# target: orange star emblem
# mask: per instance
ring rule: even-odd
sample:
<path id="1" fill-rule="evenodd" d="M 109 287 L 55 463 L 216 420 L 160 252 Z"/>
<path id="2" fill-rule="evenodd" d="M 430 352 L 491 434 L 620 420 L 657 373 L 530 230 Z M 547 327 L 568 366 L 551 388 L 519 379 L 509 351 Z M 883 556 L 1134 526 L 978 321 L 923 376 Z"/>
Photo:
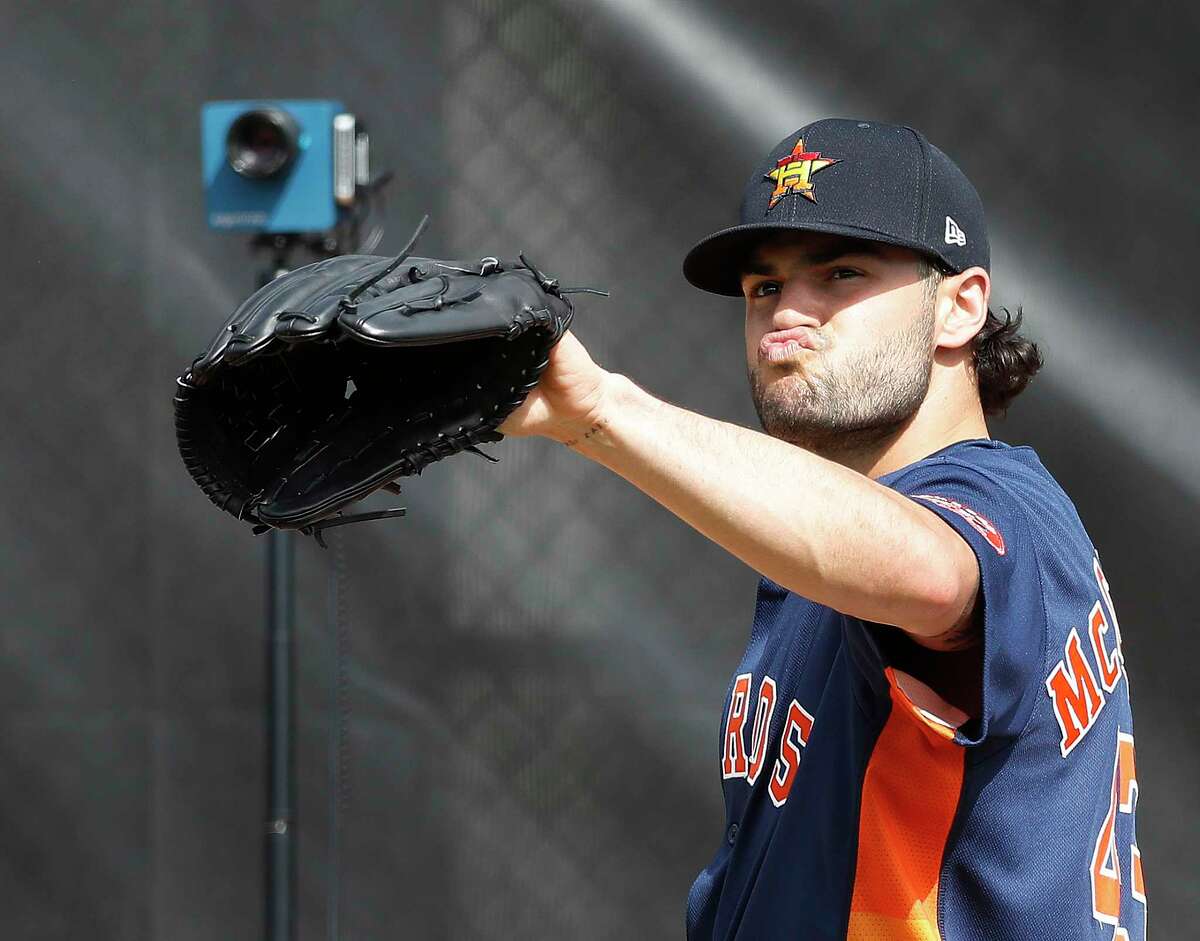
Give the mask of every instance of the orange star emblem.
<path id="1" fill-rule="evenodd" d="M 839 161 L 835 159 L 823 157 L 819 151 L 805 151 L 803 138 L 799 138 L 791 152 L 778 160 L 774 169 L 765 175 L 766 179 L 772 181 L 776 184 L 767 207 L 768 212 L 787 194 L 792 193 L 801 195 L 815 203 L 813 192 L 812 176 L 819 171 Z"/>

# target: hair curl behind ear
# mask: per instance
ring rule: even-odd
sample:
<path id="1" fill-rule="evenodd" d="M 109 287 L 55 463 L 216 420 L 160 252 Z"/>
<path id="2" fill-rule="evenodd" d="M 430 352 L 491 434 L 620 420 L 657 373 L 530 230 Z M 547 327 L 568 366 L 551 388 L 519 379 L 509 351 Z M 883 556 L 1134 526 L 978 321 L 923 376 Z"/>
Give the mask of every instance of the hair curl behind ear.
<path id="1" fill-rule="evenodd" d="M 1006 308 L 999 308 L 1003 319 L 989 308 L 985 322 L 972 341 L 972 369 L 978 384 L 981 404 L 985 415 L 1003 415 L 1014 398 L 1022 392 L 1043 365 L 1043 358 L 1037 345 L 1020 333 L 1024 311 L 1018 306 L 1015 318 Z M 923 261 L 927 303 L 933 303 L 940 281 L 951 273 L 934 259 L 924 257 Z"/>
<path id="2" fill-rule="evenodd" d="M 1020 333 L 1024 312 L 1018 307 L 1015 317 L 1005 308 L 1000 308 L 1003 319 L 989 309 L 985 322 L 973 342 L 973 366 L 979 388 L 981 404 L 985 415 L 1003 415 L 1012 400 L 1024 390 L 1043 364 L 1043 358 L 1038 346 Z"/>

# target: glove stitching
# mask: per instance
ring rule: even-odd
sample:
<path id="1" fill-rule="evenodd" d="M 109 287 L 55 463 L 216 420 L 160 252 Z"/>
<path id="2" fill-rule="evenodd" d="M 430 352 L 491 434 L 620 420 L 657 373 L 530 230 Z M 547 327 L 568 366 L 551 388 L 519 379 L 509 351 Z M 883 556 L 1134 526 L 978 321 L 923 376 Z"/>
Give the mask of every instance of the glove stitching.
<path id="1" fill-rule="evenodd" d="M 447 275 L 436 275 L 440 282 L 436 293 L 358 318 L 314 315 L 309 310 L 288 310 L 266 315 L 260 297 L 258 307 L 242 305 L 251 315 L 232 320 L 202 368 L 196 364 L 180 380 L 176 400 L 176 426 L 180 453 L 189 472 L 213 503 L 250 524 L 256 533 L 280 526 L 308 531 L 318 523 L 341 515 L 341 510 L 405 474 L 419 474 L 425 466 L 465 450 L 496 461 L 473 446 L 506 437 L 495 428 L 524 401 L 549 363 L 549 351 L 569 326 L 574 311 L 569 301 L 558 296 L 557 282 L 532 268 L 506 271 L 496 258 L 482 258 L 471 279 L 503 276 L 496 303 L 505 303 L 508 288 L 519 297 L 522 288 L 504 280 L 518 275 L 545 300 L 542 306 L 523 304 L 502 334 L 486 327 L 461 333 L 463 340 L 488 337 L 511 342 L 534 328 L 540 335 L 526 348 L 496 355 L 495 366 L 507 380 L 502 396 L 473 405 L 479 417 L 458 426 L 456 431 L 433 430 L 365 481 L 333 493 L 316 519 L 296 516 L 290 522 L 264 521 L 260 509 L 276 501 L 296 475 L 298 458 L 311 458 L 329 446 L 337 450 L 335 413 L 314 417 L 313 410 L 341 396 L 327 375 L 317 380 L 309 354 L 292 354 L 302 347 L 274 342 L 273 330 L 299 320 L 318 328 L 306 335 L 319 343 L 304 349 L 320 349 L 325 342 L 334 349 L 349 349 L 337 341 L 354 338 L 348 331 L 355 321 L 360 325 L 388 309 L 406 316 L 428 309 L 448 313 L 481 297 L 492 300 L 486 283 L 474 285 L 469 293 L 448 300 L 452 286 Z M 395 434 L 395 424 L 375 434 L 352 455 L 321 471 L 303 492 L 315 492 L 337 472 L 352 467 L 383 439 Z M 420 265 L 411 265 L 405 276 L 397 272 L 368 286 L 364 294 L 375 299 L 427 279 Z M 267 446 L 278 440 L 287 441 L 304 427 L 317 430 L 295 457 L 287 458 L 289 451 Z M 255 475 L 277 473 L 275 482 L 253 492 L 240 479 L 247 468 Z M 308 304 L 326 304 L 347 296 L 344 289 L 307 292 Z M 343 359 L 345 379 L 353 379 L 364 362 L 351 353 Z M 323 279 L 307 274 L 292 285 L 319 285 Z M 432 261 L 437 270 L 468 271 Z M 211 440 L 210 429 L 233 438 Z M 285 286 L 275 282 L 272 297 L 279 297 Z M 290 375 L 271 383 L 280 367 Z M 335 436 L 321 440 L 319 429 L 329 429 Z M 472 382 L 475 392 L 485 393 L 484 382 Z M 334 267 L 330 259 L 330 273 L 349 270 L 349 266 Z M 261 336 L 255 323 L 273 328 Z M 273 470 L 279 456 L 289 462 Z M 227 447 L 234 465 L 224 464 Z M 232 415 L 219 415 L 223 407 L 232 410 Z M 241 366 L 258 362 L 251 372 Z M 248 466 L 234 472 L 243 460 Z M 460 388 L 460 400 L 469 400 Z"/>

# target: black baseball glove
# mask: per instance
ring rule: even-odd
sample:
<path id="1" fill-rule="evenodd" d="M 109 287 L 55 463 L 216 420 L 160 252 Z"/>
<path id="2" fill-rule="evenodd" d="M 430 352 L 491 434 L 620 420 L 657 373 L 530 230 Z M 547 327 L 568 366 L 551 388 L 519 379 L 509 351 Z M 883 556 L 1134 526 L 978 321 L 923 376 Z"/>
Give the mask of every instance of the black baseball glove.
<path id="1" fill-rule="evenodd" d="M 461 262 L 408 256 L 425 223 L 397 259 L 363 255 L 339 256 L 294 270 L 261 288 L 235 310 L 207 349 L 178 380 L 174 402 L 179 450 L 188 470 L 213 503 L 262 533 L 271 528 L 294 529 L 317 536 L 330 525 L 403 513 L 397 510 L 342 516 L 342 509 L 383 487 L 398 493 L 397 478 L 418 473 L 428 464 L 466 450 L 495 461 L 474 446 L 504 438 L 496 429 L 525 399 L 547 365 L 549 352 L 570 325 L 574 310 L 563 289 L 525 260 Z"/>

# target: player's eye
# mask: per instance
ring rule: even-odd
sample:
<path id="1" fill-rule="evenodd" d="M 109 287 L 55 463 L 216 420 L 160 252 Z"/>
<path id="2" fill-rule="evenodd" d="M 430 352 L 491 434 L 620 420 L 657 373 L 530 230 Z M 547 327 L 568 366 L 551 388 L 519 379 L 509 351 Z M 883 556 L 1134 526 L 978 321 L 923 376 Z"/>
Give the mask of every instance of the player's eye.
<path id="1" fill-rule="evenodd" d="M 754 297 L 761 297 L 770 294 L 778 293 L 780 286 L 779 282 L 773 281 L 765 280 L 756 283 L 752 285 L 749 292 L 749 296 Z"/>
<path id="2" fill-rule="evenodd" d="M 845 280 L 861 276 L 862 273 L 856 269 L 840 267 L 831 270 L 829 277 L 833 280 Z"/>

